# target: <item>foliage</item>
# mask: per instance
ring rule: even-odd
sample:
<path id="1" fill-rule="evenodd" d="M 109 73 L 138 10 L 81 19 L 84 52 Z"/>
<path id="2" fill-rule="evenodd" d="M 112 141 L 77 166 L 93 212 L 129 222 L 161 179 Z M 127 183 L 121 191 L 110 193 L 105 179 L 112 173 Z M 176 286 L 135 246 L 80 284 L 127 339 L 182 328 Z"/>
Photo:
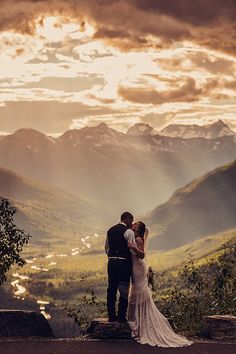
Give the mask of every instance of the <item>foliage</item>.
<path id="1" fill-rule="evenodd" d="M 222 255 L 216 260 L 211 259 L 204 265 L 196 266 L 194 258 L 190 255 L 188 262 L 183 267 L 179 272 L 179 284 L 172 289 L 171 294 L 164 297 L 158 302 L 158 306 L 163 313 L 168 317 L 172 319 L 179 329 L 199 331 L 201 327 L 203 316 L 217 314 L 229 314 L 236 315 L 236 249 L 235 244 L 224 244 L 224 250 Z"/>
<path id="2" fill-rule="evenodd" d="M 82 333 L 84 333 L 88 327 L 92 319 L 98 317 L 102 317 L 106 316 L 106 302 L 99 298 L 95 292 L 94 288 L 94 284 L 91 284 L 85 291 L 83 296 L 81 297 L 80 301 L 76 306 L 76 310 L 71 307 L 66 307 L 65 309 L 67 312 L 68 317 L 73 318 L 75 322 L 80 328 Z M 151 267 L 149 267 L 148 272 L 148 281 L 149 285 L 154 292 L 155 290 L 155 273 Z M 81 279 L 83 283 L 86 282 L 86 277 Z"/>
<path id="3" fill-rule="evenodd" d="M 156 275 L 150 266 L 149 271 L 149 285 L 154 293 L 160 290 L 163 286 L 162 282 L 166 282 L 172 285 L 174 281 L 176 285 L 164 292 L 165 294 L 157 302 L 157 307 L 164 315 L 172 320 L 179 330 L 196 332 L 200 332 L 203 316 L 215 314 L 236 314 L 236 275 L 236 251 L 235 244 L 226 243 L 223 252 L 217 259 L 211 259 L 204 264 L 197 265 L 195 260 L 191 254 L 188 260 L 184 266 L 179 271 L 177 277 L 172 275 L 168 272 L 164 272 L 162 281 L 160 283 L 161 276 L 156 283 Z M 94 290 L 94 284 L 92 284 L 81 298 L 76 310 L 71 307 L 67 309 L 68 316 L 74 319 L 74 320 L 84 332 L 93 317 L 102 317 L 106 312 L 105 302 L 98 298 Z"/>
<path id="4" fill-rule="evenodd" d="M 103 301 L 96 295 L 94 290 L 92 286 L 90 286 L 85 292 L 77 306 L 76 311 L 75 309 L 71 307 L 67 307 L 65 308 L 67 312 L 68 317 L 73 318 L 75 322 L 80 328 L 82 333 L 85 333 L 92 319 L 103 316 L 106 314 L 106 305 L 104 301 Z"/>
<path id="5" fill-rule="evenodd" d="M 66 303 L 69 308 L 76 313 L 79 308 L 83 305 L 83 297 L 88 289 L 95 289 L 95 295 L 100 303 L 105 300 L 107 283 L 106 266 L 106 258 L 105 254 L 79 254 L 73 257 L 69 257 L 71 253 L 71 249 L 78 246 L 76 238 L 71 244 L 65 244 L 65 240 L 58 250 L 56 242 L 51 248 L 39 247 L 31 243 L 24 249 L 24 256 L 26 259 L 33 260 L 33 265 L 48 269 L 48 271 L 36 270 L 31 268 L 31 263 L 26 264 L 20 274 L 29 276 L 29 280 L 20 280 L 20 284 L 26 287 L 27 291 L 24 295 L 25 301 L 19 300 L 19 304 L 14 304 L 13 308 L 22 308 L 27 299 L 32 301 L 38 310 L 37 300 L 41 299 L 51 302 L 47 307 L 47 311 L 52 317 L 50 322 L 56 335 L 69 337 L 71 335 L 77 336 L 81 332 L 81 328 L 75 322 L 73 317 L 69 318 L 64 310 Z M 179 329 L 193 328 L 197 327 L 194 321 L 188 325 L 188 320 L 187 315 L 183 322 L 172 312 L 179 309 L 176 305 L 164 300 L 171 296 L 174 283 L 178 293 L 187 289 L 186 284 L 178 272 L 179 267 L 186 255 L 190 252 L 194 257 L 194 264 L 196 268 L 201 268 L 206 262 L 206 256 L 215 260 L 210 262 L 215 263 L 224 250 L 223 244 L 231 240 L 234 244 L 236 241 L 236 230 L 231 230 L 221 234 L 210 236 L 196 241 L 190 245 L 186 245 L 176 249 L 162 253 L 158 251 L 153 251 L 149 253 L 148 260 L 153 271 L 149 270 L 149 285 L 152 289 L 155 302 L 158 297 L 157 308 L 168 317 L 172 317 L 178 325 Z M 83 327 L 82 332 L 93 317 L 105 316 L 105 305 L 101 307 L 101 311 L 94 305 L 87 308 L 86 312 L 81 310 L 78 318 Z M 9 295 L 13 290 L 10 282 L 6 282 L 0 289 L 5 289 Z M 53 253 L 56 265 L 50 266 L 51 258 L 44 257 Z M 59 257 L 60 253 L 67 254 L 68 257 Z M 85 317 L 83 321 L 80 316 L 83 312 Z M 170 306 L 173 311 L 167 311 Z M 16 280 L 9 277 L 9 280 Z M 0 293 L 1 301 L 3 297 Z M 27 302 L 27 307 L 31 309 L 28 304 Z M 154 289 L 152 284 L 154 280 Z"/>
<path id="6" fill-rule="evenodd" d="M 16 212 L 16 207 L 11 206 L 10 202 L 6 199 L 2 199 L 0 203 L 0 286 L 6 279 L 6 273 L 10 270 L 11 266 L 15 264 L 21 267 L 25 264 L 24 259 L 19 255 L 22 251 L 24 246 L 28 243 L 30 236 L 24 232 L 24 230 L 19 229 L 14 223 L 13 217 Z"/>

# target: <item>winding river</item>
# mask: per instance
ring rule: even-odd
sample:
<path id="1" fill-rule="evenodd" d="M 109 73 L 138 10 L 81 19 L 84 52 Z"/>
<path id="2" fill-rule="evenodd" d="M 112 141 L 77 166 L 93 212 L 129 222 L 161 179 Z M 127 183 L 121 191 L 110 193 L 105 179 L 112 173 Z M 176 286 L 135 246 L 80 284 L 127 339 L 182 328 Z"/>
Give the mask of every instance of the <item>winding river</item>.
<path id="1" fill-rule="evenodd" d="M 25 281 L 30 281 L 30 277 L 26 275 L 18 273 L 19 272 L 14 272 L 12 275 L 15 279 L 11 281 L 12 291 L 14 297 L 23 301 L 27 292 Z M 49 268 L 52 268 L 58 264 L 51 258 L 62 257 L 68 257 L 68 254 L 59 254 L 49 253 L 44 257 L 49 261 L 48 268 L 37 265 L 37 258 L 26 259 L 27 264 L 33 264 L 29 267 L 33 270 L 40 272 L 48 272 Z M 90 241 L 92 237 L 88 235 L 82 238 L 81 239 L 82 247 L 76 247 L 71 249 L 71 256 L 75 256 L 81 253 L 83 253 L 86 248 L 89 249 L 91 248 L 91 241 Z M 43 299 L 37 299 L 36 302 L 39 307 L 39 310 L 46 319 L 50 319 L 51 315 L 46 311 L 46 306 L 50 304 L 50 302 Z M 94 234 L 93 237 L 98 237 L 98 234 Z M 23 285 L 20 283 L 23 282 Z"/>

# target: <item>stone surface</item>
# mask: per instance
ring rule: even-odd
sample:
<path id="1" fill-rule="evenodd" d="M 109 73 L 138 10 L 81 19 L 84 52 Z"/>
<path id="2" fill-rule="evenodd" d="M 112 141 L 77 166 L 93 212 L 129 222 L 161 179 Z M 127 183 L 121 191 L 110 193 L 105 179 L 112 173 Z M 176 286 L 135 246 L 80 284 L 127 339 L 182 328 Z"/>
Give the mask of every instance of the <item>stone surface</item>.
<path id="1" fill-rule="evenodd" d="M 131 339 L 131 332 L 128 323 L 124 323 L 124 324 L 116 322 L 108 322 L 108 319 L 104 318 L 99 318 L 92 321 L 90 327 L 89 327 L 87 332 L 91 338 L 98 339 Z"/>
<path id="2" fill-rule="evenodd" d="M 90 327 L 88 328 L 87 332 L 91 338 L 96 339 L 120 339 L 124 340 L 131 339 L 131 331 L 129 326 L 128 323 L 122 324 L 123 323 L 113 322 L 108 322 L 108 318 L 97 318 L 99 319 L 94 319 L 91 323 Z M 175 331 L 176 329 L 175 325 L 171 319 L 168 319 L 169 323 Z"/>
<path id="3" fill-rule="evenodd" d="M 236 318 L 235 316 L 227 315 L 215 315 L 213 316 L 205 316 L 203 320 L 203 335 L 204 335 L 209 338 L 214 339 L 218 339 L 222 340 L 226 339 L 235 340 L 236 338 Z"/>
<path id="4" fill-rule="evenodd" d="M 52 330 L 48 322 L 43 315 L 34 311 L 14 310 L 0 310 L 0 337 L 54 337 Z"/>

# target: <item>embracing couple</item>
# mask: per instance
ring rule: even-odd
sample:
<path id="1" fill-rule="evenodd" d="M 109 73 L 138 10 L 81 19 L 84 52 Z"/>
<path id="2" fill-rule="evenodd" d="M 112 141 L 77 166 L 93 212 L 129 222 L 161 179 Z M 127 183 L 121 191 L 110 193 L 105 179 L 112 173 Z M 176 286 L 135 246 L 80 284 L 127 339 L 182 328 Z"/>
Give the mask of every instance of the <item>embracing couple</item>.
<path id="1" fill-rule="evenodd" d="M 175 333 L 166 318 L 158 311 L 152 298 L 151 290 L 148 285 L 148 268 L 145 262 L 145 256 L 148 233 L 148 230 L 143 222 L 140 221 L 133 223 L 134 218 L 132 214 L 128 212 L 124 212 L 121 216 L 119 223 L 108 230 L 106 239 L 105 250 L 108 256 L 108 280 L 107 299 L 108 321 L 113 322 L 128 323 L 131 329 L 132 337 L 140 343 L 163 347 L 178 347 L 193 344 L 184 337 Z M 116 311 L 116 298 L 118 289 L 120 294 L 119 298 L 118 311 Z"/>

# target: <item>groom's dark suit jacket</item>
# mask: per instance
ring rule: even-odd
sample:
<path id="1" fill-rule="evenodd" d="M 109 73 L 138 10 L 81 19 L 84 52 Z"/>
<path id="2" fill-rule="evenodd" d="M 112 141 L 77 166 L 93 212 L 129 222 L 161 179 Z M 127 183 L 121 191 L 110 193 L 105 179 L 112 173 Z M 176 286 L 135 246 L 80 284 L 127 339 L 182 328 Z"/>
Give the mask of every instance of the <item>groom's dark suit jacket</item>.
<path id="1" fill-rule="evenodd" d="M 109 229 L 107 233 L 109 251 L 108 249 L 108 257 L 120 257 L 128 259 L 126 260 L 131 260 L 131 258 L 130 249 L 128 248 L 127 241 L 124 236 L 125 231 L 129 228 L 128 227 L 122 224 L 117 224 Z"/>
<path id="2" fill-rule="evenodd" d="M 109 229 L 107 233 L 107 239 L 106 246 L 108 257 L 108 278 L 107 301 L 107 306 L 109 319 L 114 320 L 118 317 L 118 320 L 125 321 L 128 304 L 128 295 L 132 264 L 130 251 L 128 247 L 127 242 L 124 235 L 125 231 L 128 229 L 126 225 L 121 224 L 117 224 Z M 120 293 L 118 308 L 118 313 L 116 314 L 116 296 L 118 288 Z"/>

